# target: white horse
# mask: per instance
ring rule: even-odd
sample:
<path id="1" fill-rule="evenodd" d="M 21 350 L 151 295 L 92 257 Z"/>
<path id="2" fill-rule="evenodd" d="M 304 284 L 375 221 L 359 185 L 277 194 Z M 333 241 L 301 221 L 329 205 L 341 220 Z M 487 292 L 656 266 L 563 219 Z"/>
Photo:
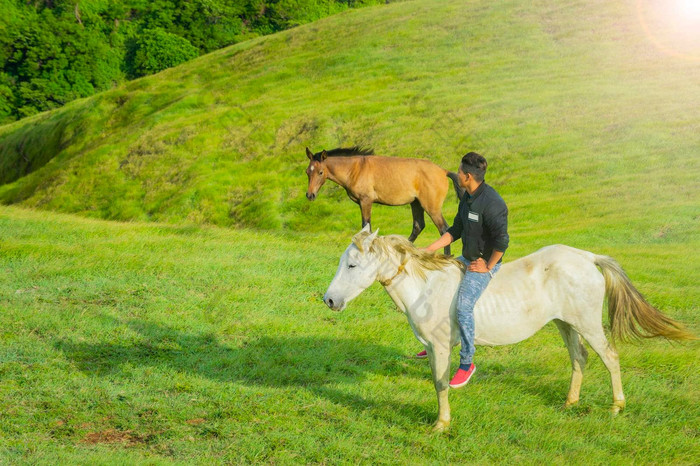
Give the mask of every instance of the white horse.
<path id="1" fill-rule="evenodd" d="M 644 300 L 620 267 L 612 258 L 561 245 L 554 245 L 543 248 L 528 256 L 503 265 L 475 306 L 475 345 L 504 345 L 518 342 L 530 337 L 550 321 L 554 320 L 569 351 L 572 367 L 572 374 L 566 407 L 578 401 L 587 352 L 581 341 L 582 336 L 601 358 L 611 375 L 613 394 L 612 412 L 618 413 L 626 405 L 621 382 L 618 354 L 606 338 L 602 324 L 603 301 L 607 294 L 612 337 L 623 339 L 660 336 L 671 339 L 695 339 L 680 324 L 665 316 Z M 457 290 L 463 275 L 463 267 L 458 260 L 416 249 L 407 239 L 396 235 L 379 237 L 366 226 L 353 240 L 342 256 L 335 276 L 323 298 L 324 302 L 333 310 L 343 310 L 347 304 L 375 281 L 379 281 L 401 311 L 405 313 L 417 339 L 424 345 L 428 355 L 438 399 L 439 412 L 435 430 L 442 430 L 450 425 L 448 394 L 451 349 L 461 341 L 456 312 Z"/>

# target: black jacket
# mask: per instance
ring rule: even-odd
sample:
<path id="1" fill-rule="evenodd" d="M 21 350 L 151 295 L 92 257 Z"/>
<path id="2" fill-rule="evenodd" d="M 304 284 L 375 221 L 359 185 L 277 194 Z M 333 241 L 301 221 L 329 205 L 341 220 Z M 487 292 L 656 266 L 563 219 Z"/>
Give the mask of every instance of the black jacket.
<path id="1" fill-rule="evenodd" d="M 462 254 L 465 259 L 472 261 L 482 257 L 487 263 L 494 250 L 505 252 L 508 246 L 509 238 L 507 231 L 507 221 L 508 209 L 503 199 L 492 187 L 483 182 L 471 196 L 466 192 L 460 202 L 458 211 L 453 224 L 448 230 L 454 241 L 461 237 L 463 245 Z"/>

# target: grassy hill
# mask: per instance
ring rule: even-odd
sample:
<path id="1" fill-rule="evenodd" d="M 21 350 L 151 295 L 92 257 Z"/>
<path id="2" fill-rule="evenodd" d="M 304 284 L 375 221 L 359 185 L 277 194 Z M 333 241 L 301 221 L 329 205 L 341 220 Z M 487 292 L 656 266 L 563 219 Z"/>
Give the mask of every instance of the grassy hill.
<path id="1" fill-rule="evenodd" d="M 317 149 L 364 143 L 384 155 L 428 158 L 453 170 L 466 150 L 480 150 L 491 162 L 489 179 L 510 203 L 516 229 L 534 231 L 544 228 L 599 230 L 607 241 L 619 238 L 685 235 L 698 230 L 697 205 L 700 198 L 700 131 L 698 116 L 700 62 L 668 55 L 656 48 L 640 23 L 636 2 L 576 2 L 563 8 L 559 2 L 449 2 L 420 0 L 348 12 L 275 35 L 243 43 L 52 112 L 0 128 L 0 180 L 10 183 L 0 188 L 0 202 L 119 220 L 185 221 L 276 230 L 354 231 L 359 223 L 359 210 L 337 187 L 325 186 L 318 201 L 310 205 L 303 195 L 306 187 L 304 146 Z M 374 222 L 379 226 L 397 225 L 396 232 L 409 233 L 410 209 L 379 209 Z M 447 217 L 454 214 L 455 202 L 450 198 Z"/>
<path id="2" fill-rule="evenodd" d="M 569 358 L 554 325 L 518 346 L 478 349 L 479 373 L 466 391 L 451 392 L 454 427 L 443 436 L 428 435 L 436 407 L 428 366 L 404 357 L 420 349 L 405 321 L 376 284 L 340 314 L 332 313 L 319 301 L 352 234 L 360 228 L 359 210 L 335 185 L 324 186 L 314 204 L 306 201 L 305 150 L 360 144 L 374 147 L 379 155 L 425 157 L 454 170 L 462 153 L 476 149 L 490 160 L 488 179 L 509 202 L 511 242 L 507 262 L 551 243 L 563 243 L 616 257 L 651 302 L 698 333 L 700 292 L 700 61 L 692 59 L 700 49 L 674 32 L 671 22 L 656 20 L 644 2 L 472 2 L 416 0 L 354 11 L 216 52 L 187 64 L 0 129 L 0 203 L 13 205 L 0 207 L 0 425 L 0 463 L 103 463 L 345 462 L 694 463 L 698 455 L 698 342 L 674 346 L 660 340 L 619 347 L 628 409 L 613 421 L 608 414 L 609 378 L 599 359 L 591 355 L 579 407 L 562 409 L 569 378 Z M 382 234 L 410 232 L 410 207 L 375 207 L 373 222 Z M 417 241 L 422 246 L 438 236 L 432 224 Z M 450 220 L 457 206 L 451 193 L 444 211 Z"/>

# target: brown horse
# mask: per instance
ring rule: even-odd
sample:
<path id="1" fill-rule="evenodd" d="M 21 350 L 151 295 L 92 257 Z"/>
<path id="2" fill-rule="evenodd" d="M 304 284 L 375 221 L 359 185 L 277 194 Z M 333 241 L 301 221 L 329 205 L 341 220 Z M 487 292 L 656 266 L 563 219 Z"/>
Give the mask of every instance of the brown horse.
<path id="1" fill-rule="evenodd" d="M 413 228 L 409 239 L 412 243 L 425 227 L 424 215 L 426 211 L 442 235 L 449 227 L 442 214 L 442 207 L 449 188 L 448 176 L 452 181 L 459 199 L 465 191 L 460 186 L 456 173 L 450 172 L 427 160 L 376 156 L 372 150 L 351 147 L 313 153 L 306 147 L 306 154 L 310 161 L 306 171 L 309 179 L 307 199 L 313 201 L 324 182 L 329 179 L 343 187 L 351 200 L 360 206 L 362 218 L 362 227 L 370 223 L 372 203 L 395 206 L 411 203 L 413 218 Z M 451 254 L 449 245 L 445 250 L 445 254 Z"/>

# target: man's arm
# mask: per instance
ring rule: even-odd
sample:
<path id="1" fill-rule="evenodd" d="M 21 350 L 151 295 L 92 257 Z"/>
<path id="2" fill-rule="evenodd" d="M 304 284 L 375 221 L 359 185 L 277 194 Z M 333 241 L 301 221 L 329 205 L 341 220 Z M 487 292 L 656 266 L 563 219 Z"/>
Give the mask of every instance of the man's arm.
<path id="1" fill-rule="evenodd" d="M 504 251 L 493 250 L 491 257 L 489 259 L 488 263 L 481 258 L 471 262 L 468 267 L 468 270 L 473 272 L 486 273 L 490 272 L 493 268 L 504 255 Z"/>
<path id="2" fill-rule="evenodd" d="M 489 272 L 498 262 L 503 256 L 504 255 L 504 251 L 493 250 L 490 258 L 486 266 Z"/>
<path id="3" fill-rule="evenodd" d="M 446 232 L 436 241 L 426 248 L 427 251 L 432 252 L 445 247 L 451 244 L 455 240 L 450 233 Z"/>
<path id="4" fill-rule="evenodd" d="M 507 231 L 508 219 L 508 209 L 505 203 L 500 198 L 498 202 L 492 203 L 485 212 L 484 219 L 484 224 L 493 239 L 494 253 L 497 251 L 501 251 L 501 257 L 509 245 L 509 236 Z"/>
<path id="5" fill-rule="evenodd" d="M 507 224 L 508 208 L 502 200 L 500 202 L 491 204 L 484 212 L 484 223 L 491 233 L 494 239 L 495 246 L 489 259 L 488 264 L 484 259 L 479 259 L 470 263 L 468 270 L 481 273 L 489 273 L 502 257 L 509 244 L 509 236 L 507 232 Z"/>

